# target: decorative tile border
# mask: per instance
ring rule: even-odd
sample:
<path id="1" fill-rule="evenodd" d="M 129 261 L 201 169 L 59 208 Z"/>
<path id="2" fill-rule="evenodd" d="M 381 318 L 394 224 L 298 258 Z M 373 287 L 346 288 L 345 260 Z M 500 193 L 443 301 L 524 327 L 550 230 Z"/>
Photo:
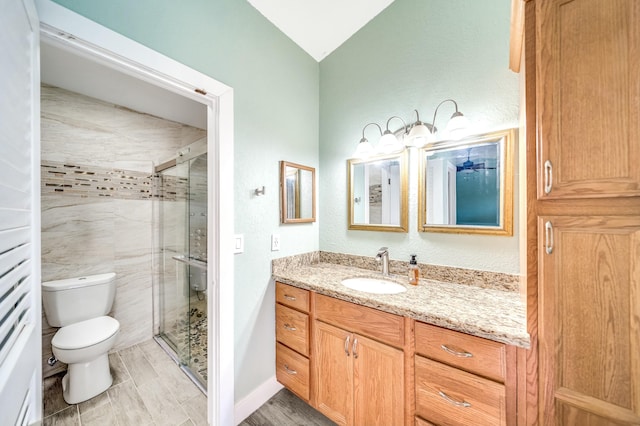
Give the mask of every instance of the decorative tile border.
<path id="1" fill-rule="evenodd" d="M 159 178 L 144 172 L 95 166 L 43 160 L 41 164 L 41 191 L 42 195 L 56 194 L 62 196 L 73 196 L 85 198 L 108 198 L 138 200 L 158 198 L 168 200 L 185 199 L 187 194 L 187 180 L 173 176 L 164 176 L 164 187 L 160 189 Z"/>
<path id="2" fill-rule="evenodd" d="M 419 263 L 421 278 L 429 279 L 444 282 L 512 292 L 518 292 L 520 279 L 519 275 L 435 265 Z M 335 264 L 350 267 L 378 271 L 381 267 L 374 257 L 359 256 L 346 254 L 320 251 L 282 258 L 272 260 L 273 275 L 279 275 L 281 271 L 299 266 L 320 263 Z M 408 262 L 404 261 L 390 260 L 389 267 L 390 274 L 405 275 L 408 269 Z"/>

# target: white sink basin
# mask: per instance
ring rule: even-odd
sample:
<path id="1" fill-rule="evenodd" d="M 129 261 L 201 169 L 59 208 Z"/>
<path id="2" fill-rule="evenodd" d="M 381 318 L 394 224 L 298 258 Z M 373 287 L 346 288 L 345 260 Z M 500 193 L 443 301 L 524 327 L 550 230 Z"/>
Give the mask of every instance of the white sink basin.
<path id="1" fill-rule="evenodd" d="M 382 279 L 374 278 L 356 277 L 358 278 L 350 278 L 342 280 L 341 283 L 345 286 L 351 289 L 367 293 L 382 294 L 396 294 L 408 291 L 404 286 L 395 282 Z"/>

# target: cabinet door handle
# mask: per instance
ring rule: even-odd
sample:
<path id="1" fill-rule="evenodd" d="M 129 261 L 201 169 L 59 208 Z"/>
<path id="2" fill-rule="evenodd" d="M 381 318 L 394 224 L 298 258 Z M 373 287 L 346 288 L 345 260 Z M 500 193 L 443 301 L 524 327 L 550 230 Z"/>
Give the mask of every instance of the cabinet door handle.
<path id="1" fill-rule="evenodd" d="M 346 356 L 350 356 L 349 349 L 350 336 L 347 336 L 345 340 L 344 349 Z"/>
<path id="2" fill-rule="evenodd" d="M 297 331 L 297 328 L 287 323 L 286 322 L 283 326 L 286 330 L 291 331 Z"/>
<path id="3" fill-rule="evenodd" d="M 295 301 L 297 299 L 295 298 L 297 297 L 293 296 L 287 294 L 284 294 L 284 298 L 291 301 Z"/>
<path id="4" fill-rule="evenodd" d="M 469 352 L 465 351 L 460 352 L 452 349 L 448 347 L 444 344 L 442 344 L 441 347 L 444 351 L 454 356 L 468 358 L 473 357 L 473 354 Z"/>
<path id="5" fill-rule="evenodd" d="M 552 254 L 554 246 L 554 242 L 553 229 L 552 223 L 548 220 L 545 224 L 545 250 L 547 254 Z"/>
<path id="6" fill-rule="evenodd" d="M 297 375 L 297 371 L 289 368 L 290 367 L 286 364 L 283 365 L 286 372 L 291 375 Z"/>
<path id="7" fill-rule="evenodd" d="M 355 359 L 359 358 L 358 357 L 357 347 L 358 343 L 358 339 L 356 338 L 355 337 L 353 344 L 352 350 L 354 358 Z"/>
<path id="8" fill-rule="evenodd" d="M 544 190 L 545 194 L 549 194 L 551 192 L 553 183 L 553 168 L 552 164 L 548 159 L 544 164 Z"/>
<path id="9" fill-rule="evenodd" d="M 445 393 L 441 391 L 439 391 L 439 395 L 448 402 L 453 405 L 466 408 L 471 407 L 471 404 L 463 400 L 464 401 L 458 401 L 450 397 Z"/>

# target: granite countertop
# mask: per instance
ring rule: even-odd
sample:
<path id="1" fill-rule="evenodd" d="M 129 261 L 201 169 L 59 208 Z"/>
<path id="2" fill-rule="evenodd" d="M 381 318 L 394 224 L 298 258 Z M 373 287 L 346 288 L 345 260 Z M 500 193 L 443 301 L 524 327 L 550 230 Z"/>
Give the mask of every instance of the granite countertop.
<path id="1" fill-rule="evenodd" d="M 398 294 L 373 294 L 353 290 L 341 284 L 342 279 L 356 277 L 383 278 L 381 274 L 370 270 L 330 263 L 319 262 L 274 270 L 273 277 L 276 281 L 361 305 L 366 306 L 468 334 L 520 347 L 529 348 L 530 341 L 526 328 L 526 308 L 519 292 L 498 290 L 421 278 L 417 286 L 409 285 L 405 276 L 393 275 L 387 278 L 404 285 L 408 291 Z"/>

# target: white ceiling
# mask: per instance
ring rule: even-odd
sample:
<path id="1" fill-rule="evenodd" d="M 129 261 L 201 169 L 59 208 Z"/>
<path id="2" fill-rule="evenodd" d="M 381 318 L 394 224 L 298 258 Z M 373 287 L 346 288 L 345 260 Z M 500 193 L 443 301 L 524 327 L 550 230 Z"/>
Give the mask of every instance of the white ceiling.
<path id="1" fill-rule="evenodd" d="M 122 106 L 158 117 L 204 129 L 206 129 L 207 109 L 204 105 L 180 95 L 168 91 L 152 84 L 122 73 L 71 51 L 52 44 L 43 38 L 40 45 L 41 77 L 42 82 L 51 85 L 110 103 Z"/>
<path id="2" fill-rule="evenodd" d="M 319 62 L 354 34 L 395 0 L 247 0 L 250 4 L 304 50 Z"/>

